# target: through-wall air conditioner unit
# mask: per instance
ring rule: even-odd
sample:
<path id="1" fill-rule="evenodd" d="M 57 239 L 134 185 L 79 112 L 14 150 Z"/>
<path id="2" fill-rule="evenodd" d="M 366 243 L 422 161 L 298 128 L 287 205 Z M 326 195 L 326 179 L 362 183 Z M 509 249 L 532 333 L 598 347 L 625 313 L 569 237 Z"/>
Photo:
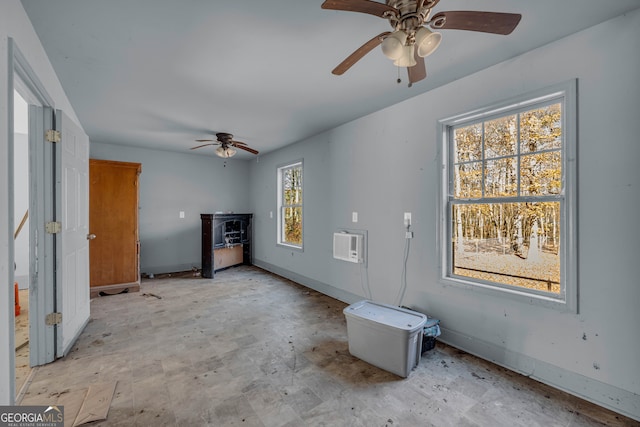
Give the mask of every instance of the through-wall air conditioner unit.
<path id="1" fill-rule="evenodd" d="M 364 235 L 360 234 L 354 234 L 343 232 L 336 232 L 333 237 L 333 258 L 355 263 L 362 263 L 364 254 Z"/>

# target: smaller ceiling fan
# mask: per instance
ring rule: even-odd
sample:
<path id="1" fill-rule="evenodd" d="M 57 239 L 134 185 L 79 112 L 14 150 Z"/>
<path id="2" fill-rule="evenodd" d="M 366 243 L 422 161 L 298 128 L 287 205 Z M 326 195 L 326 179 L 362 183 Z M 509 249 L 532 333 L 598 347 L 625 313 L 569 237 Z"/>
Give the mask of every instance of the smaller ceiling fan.
<path id="1" fill-rule="evenodd" d="M 220 145 L 215 151 L 216 155 L 223 158 L 228 158 L 234 156 L 237 152 L 236 148 L 241 149 L 256 155 L 260 152 L 249 147 L 248 147 L 246 143 L 233 140 L 233 134 L 220 132 L 216 134 L 217 139 L 215 142 L 211 139 L 199 139 L 195 142 L 207 142 L 209 143 L 190 148 L 193 150 L 207 146 Z"/>
<path id="2" fill-rule="evenodd" d="M 384 3 L 368 0 L 325 0 L 321 7 L 325 9 L 355 12 L 370 14 L 388 20 L 393 30 L 383 32 L 372 38 L 357 49 L 335 68 L 332 73 L 340 76 L 364 56 L 380 44 L 385 56 L 393 61 L 396 66 L 408 68 L 409 86 L 427 77 L 424 58 L 435 51 L 440 43 L 442 37 L 439 32 L 431 31 L 428 27 L 437 30 L 444 29 L 463 30 L 506 35 L 511 33 L 521 20 L 521 14 L 474 11 L 454 11 L 440 12 L 430 17 L 432 10 L 441 0 L 388 0 Z"/>

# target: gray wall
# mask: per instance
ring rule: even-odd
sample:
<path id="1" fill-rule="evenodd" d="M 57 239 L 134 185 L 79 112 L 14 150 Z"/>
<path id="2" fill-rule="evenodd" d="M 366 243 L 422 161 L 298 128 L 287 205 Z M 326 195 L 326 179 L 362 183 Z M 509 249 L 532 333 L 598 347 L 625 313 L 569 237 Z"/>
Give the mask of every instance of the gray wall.
<path id="1" fill-rule="evenodd" d="M 362 284 L 368 281 L 374 299 L 392 304 L 400 286 L 404 243 L 403 211 L 412 211 L 414 233 L 408 263 L 408 287 L 404 303 L 443 320 L 443 341 L 640 420 L 640 370 L 637 363 L 640 350 L 636 329 L 640 322 L 640 288 L 637 270 L 640 236 L 637 225 L 637 210 L 640 205 L 640 145 L 637 140 L 640 133 L 640 9 L 386 109 L 262 157 L 260 163 L 251 163 L 251 208 L 255 215 L 255 263 L 350 303 L 365 296 Z M 579 283 L 579 315 L 477 292 L 474 288 L 448 285 L 439 280 L 437 217 L 439 174 L 437 120 L 576 78 L 578 82 L 579 154 L 578 255 Z M 304 158 L 304 252 L 296 252 L 276 246 L 276 165 Z M 368 230 L 368 268 L 331 259 L 332 233 L 344 227 Z M 351 223 L 351 212 L 359 212 L 359 223 Z"/>
<path id="2" fill-rule="evenodd" d="M 140 191 L 139 230 L 141 246 L 140 260 L 142 273 L 161 273 L 182 271 L 201 266 L 201 229 L 200 214 L 221 211 L 246 212 L 250 210 L 248 190 L 249 184 L 249 161 L 230 159 L 226 161 L 217 157 L 192 154 L 179 154 L 156 150 L 133 148 L 120 145 L 91 142 L 90 157 L 96 159 L 141 163 Z M 185 211 L 185 219 L 179 218 L 179 211 Z"/>

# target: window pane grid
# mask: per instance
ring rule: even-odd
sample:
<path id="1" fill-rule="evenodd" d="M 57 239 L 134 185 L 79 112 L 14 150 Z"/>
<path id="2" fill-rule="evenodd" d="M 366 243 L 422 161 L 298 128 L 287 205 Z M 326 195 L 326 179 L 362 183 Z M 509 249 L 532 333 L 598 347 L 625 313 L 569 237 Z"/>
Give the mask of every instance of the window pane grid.
<path id="1" fill-rule="evenodd" d="M 528 117 L 530 122 L 534 114 L 539 115 L 546 109 L 557 115 L 561 114 L 561 103 L 557 102 L 507 116 L 511 130 L 516 134 L 515 139 L 509 138 L 508 147 L 487 149 L 486 136 L 486 121 L 458 126 L 453 129 L 450 146 L 453 154 L 453 159 L 450 177 L 450 187 L 449 198 L 473 200 L 500 199 L 507 197 L 539 195 L 540 190 L 532 190 L 533 187 L 544 189 L 543 194 L 562 194 L 562 121 L 561 116 L 550 119 L 547 114 L 543 123 L 551 122 L 555 126 L 544 131 L 542 148 L 535 148 L 536 143 L 529 140 L 526 151 L 521 149 L 525 146 L 521 139 L 523 134 L 531 137 L 531 131 L 522 132 L 523 116 Z M 551 162 L 554 170 L 542 171 L 541 182 L 533 183 L 528 179 L 529 188 L 523 189 L 523 159 L 543 159 L 545 153 L 556 153 L 551 157 L 546 157 L 547 162 Z M 489 131 L 495 134 L 499 133 L 498 125 L 506 121 L 495 117 L 491 122 L 498 123 Z M 458 142 L 460 138 L 466 141 L 468 146 L 462 147 Z M 477 139 L 481 150 L 472 149 Z M 487 151 L 491 153 L 501 152 L 501 155 L 486 155 Z M 513 149 L 514 154 L 503 154 Z M 542 155 L 535 157 L 526 157 L 534 154 Z M 477 178 L 479 168 L 481 179 Z M 474 137 L 475 133 L 480 133 L 479 137 Z M 535 161 L 540 165 L 546 162 Z M 495 141 L 488 145 L 497 145 Z M 477 153 L 475 157 L 468 153 Z M 463 158 L 468 160 L 458 161 Z"/>
<path id="2" fill-rule="evenodd" d="M 486 284 L 508 288 L 527 288 L 530 292 L 559 297 L 564 295 L 560 261 L 560 223 L 564 199 L 563 184 L 563 162 L 562 101 L 556 100 L 499 116 L 451 127 L 449 134 L 450 163 L 447 201 L 451 242 L 448 272 L 452 277 L 467 278 Z"/>
<path id="3" fill-rule="evenodd" d="M 279 224 L 278 243 L 302 248 L 303 236 L 303 183 L 302 162 L 286 166 L 278 169 L 279 188 Z"/>

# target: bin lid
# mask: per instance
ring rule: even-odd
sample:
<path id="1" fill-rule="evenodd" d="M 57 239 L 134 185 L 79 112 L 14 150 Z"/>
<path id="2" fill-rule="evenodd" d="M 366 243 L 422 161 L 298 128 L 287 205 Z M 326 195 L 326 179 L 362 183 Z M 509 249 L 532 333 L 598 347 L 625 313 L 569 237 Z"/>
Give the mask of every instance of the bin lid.
<path id="1" fill-rule="evenodd" d="M 413 330 L 422 327 L 426 321 L 427 317 L 423 314 L 399 307 L 365 300 L 352 304 L 344 309 L 344 314 L 355 316 L 373 321 L 379 323 L 391 326 L 395 328 L 406 330 Z"/>

